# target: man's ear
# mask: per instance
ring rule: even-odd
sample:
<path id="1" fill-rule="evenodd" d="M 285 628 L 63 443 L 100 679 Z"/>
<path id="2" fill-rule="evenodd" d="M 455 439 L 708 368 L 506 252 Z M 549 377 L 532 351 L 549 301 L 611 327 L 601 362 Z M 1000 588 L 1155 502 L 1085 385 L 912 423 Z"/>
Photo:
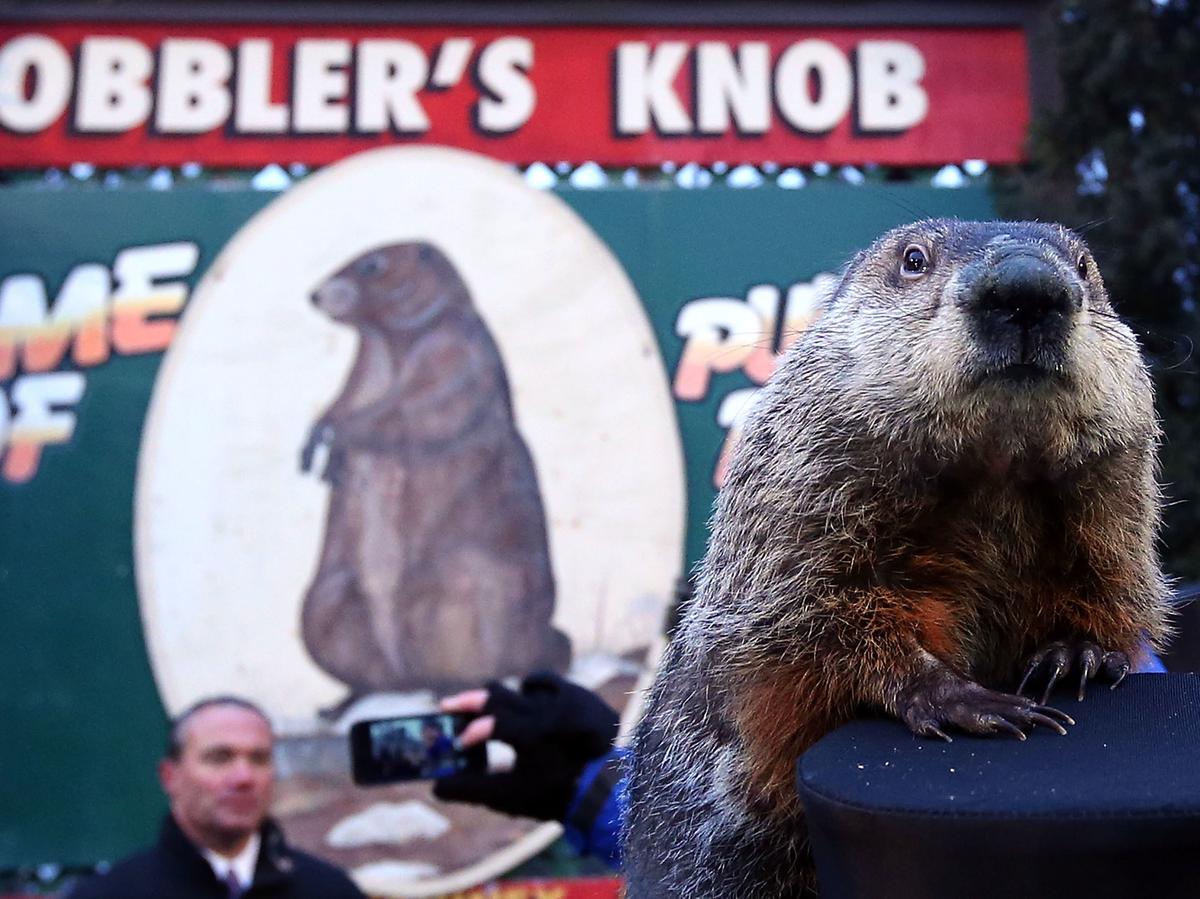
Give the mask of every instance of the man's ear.
<path id="1" fill-rule="evenodd" d="M 177 773 L 177 766 L 175 761 L 170 758 L 163 758 L 158 764 L 158 774 L 160 783 L 165 793 L 169 795 L 173 795 L 173 788 Z"/>

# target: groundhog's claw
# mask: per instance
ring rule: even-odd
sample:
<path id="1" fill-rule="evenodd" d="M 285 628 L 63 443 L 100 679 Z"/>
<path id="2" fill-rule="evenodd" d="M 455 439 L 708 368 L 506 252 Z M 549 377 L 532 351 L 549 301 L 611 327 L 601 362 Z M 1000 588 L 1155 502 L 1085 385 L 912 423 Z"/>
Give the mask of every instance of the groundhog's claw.
<path id="1" fill-rule="evenodd" d="M 1126 653 L 1116 651 L 1105 653 L 1101 666 L 1105 676 L 1114 680 L 1109 689 L 1115 689 L 1124 679 L 1131 669 L 1132 665 Z"/>
<path id="2" fill-rule="evenodd" d="M 306 473 L 311 470 L 317 449 L 323 445 L 329 445 L 334 439 L 334 430 L 331 425 L 319 419 L 311 428 L 305 443 L 301 449 L 300 460 L 301 471 Z M 330 478 L 323 476 L 326 481 Z"/>
<path id="3" fill-rule="evenodd" d="M 1104 652 L 1097 644 L 1089 641 L 1055 641 L 1033 655 L 1017 690 L 1017 695 L 1023 695 L 1028 684 L 1037 675 L 1044 672 L 1047 679 L 1041 702 L 1045 705 L 1054 686 L 1073 666 L 1077 665 L 1080 675 L 1077 699 L 1083 701 L 1087 683 L 1099 674 L 1111 681 L 1113 689 L 1122 681 L 1132 666 L 1127 655 L 1119 651 Z"/>
<path id="4" fill-rule="evenodd" d="M 950 738 L 942 729 L 942 725 L 949 725 L 969 733 L 980 735 L 1007 734 L 1022 740 L 1026 739 L 1026 731 L 1036 726 L 1045 727 L 1066 735 L 1065 725 L 1075 724 L 1070 716 L 1054 708 L 1036 704 L 1029 698 L 990 690 L 944 669 L 937 669 L 920 676 L 897 697 L 897 709 L 900 717 L 914 733 L 924 736 L 937 736 L 950 742 Z"/>
<path id="5" fill-rule="evenodd" d="M 1054 729 L 1061 735 L 1066 735 L 1066 731 L 1063 725 L 1075 725 L 1075 721 L 1072 717 L 1050 706 L 1034 705 L 1030 711 L 1030 717 L 1034 723 Z"/>
<path id="6" fill-rule="evenodd" d="M 989 727 L 991 733 L 1008 733 L 1023 741 L 1027 739 L 1026 734 L 1016 725 L 997 714 L 987 714 L 980 716 L 980 723 L 984 726 Z"/>
<path id="7" fill-rule="evenodd" d="M 915 731 L 919 736 L 936 736 L 948 743 L 953 742 L 952 738 L 932 722 L 925 722 L 919 726 L 919 729 Z"/>

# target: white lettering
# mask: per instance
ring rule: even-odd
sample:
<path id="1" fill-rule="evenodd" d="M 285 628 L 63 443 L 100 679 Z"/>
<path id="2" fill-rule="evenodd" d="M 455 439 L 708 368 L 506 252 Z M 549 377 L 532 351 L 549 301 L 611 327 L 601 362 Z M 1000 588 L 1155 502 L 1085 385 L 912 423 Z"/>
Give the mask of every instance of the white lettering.
<path id="1" fill-rule="evenodd" d="M 76 422 L 75 413 L 68 411 L 58 411 L 56 407 L 77 405 L 86 388 L 86 378 L 82 372 L 70 371 L 22 376 L 12 386 L 12 401 L 18 411 L 12 423 L 12 432 L 36 435 L 38 443 L 65 443 L 71 438 Z"/>
<path id="2" fill-rule="evenodd" d="M 449 38 L 437 49 L 433 73 L 430 78 L 430 86 L 436 89 L 446 89 L 460 81 L 470 60 L 474 47 L 474 41 L 468 38 Z"/>
<path id="3" fill-rule="evenodd" d="M 920 82 L 925 72 L 925 61 L 919 50 L 911 44 L 898 41 L 863 41 L 857 48 L 858 102 L 858 123 L 861 130 L 893 132 L 912 128 L 924 119 L 928 110 L 928 97 Z"/>
<path id="4" fill-rule="evenodd" d="M 662 134 L 686 134 L 692 130 L 691 120 L 675 92 L 674 82 L 689 53 L 688 44 L 681 42 L 667 41 L 658 45 L 652 53 L 646 42 L 622 42 L 617 48 L 616 69 L 617 113 L 616 130 L 619 135 L 643 134 L 649 131 L 651 119 Z"/>
<path id="5" fill-rule="evenodd" d="M 489 95 L 481 98 L 477 104 L 476 117 L 478 127 L 485 132 L 496 134 L 512 132 L 526 123 L 532 115 L 536 104 L 536 92 L 527 74 L 534 63 L 533 42 L 525 38 L 505 37 L 491 43 L 479 54 L 478 73 L 480 82 Z"/>
<path id="6" fill-rule="evenodd" d="M 96 264 L 81 264 L 72 268 L 60 288 L 52 309 L 49 308 L 45 285 L 40 277 L 30 274 L 13 275 L 0 282 L 0 329 L 17 337 L 55 325 L 61 326 L 64 330 L 92 316 L 103 316 L 106 310 L 110 289 L 109 271 L 104 266 Z"/>
<path id="7" fill-rule="evenodd" d="M 250 134 L 257 133 L 261 134 L 282 133 L 288 129 L 288 108 L 285 104 L 271 103 L 272 42 L 267 39 L 248 39 L 238 43 L 236 97 L 234 119 L 236 132 Z"/>
<path id="8" fill-rule="evenodd" d="M 156 109 L 156 127 L 164 133 L 199 133 L 218 127 L 227 120 L 232 105 L 228 85 L 232 70 L 232 58 L 228 49 L 215 41 L 203 39 L 168 39 L 161 44 L 159 80 Z"/>
<path id="9" fill-rule="evenodd" d="M 430 120 L 415 96 L 425 85 L 428 74 L 428 62 L 421 48 L 407 40 L 365 40 L 359 44 L 357 56 L 356 129 L 362 132 L 382 132 L 393 126 L 401 133 L 420 133 L 429 130 Z"/>
<path id="10" fill-rule="evenodd" d="M 72 67 L 70 57 L 56 41 L 43 35 L 26 35 L 11 40 L 0 49 L 0 126 L 22 133 L 36 132 L 49 126 L 63 114 L 70 99 Z M 32 75 L 31 91 L 26 96 L 26 84 Z"/>
<path id="11" fill-rule="evenodd" d="M 769 71 L 770 65 L 769 48 L 765 42 L 750 42 L 740 44 L 736 63 L 730 46 L 721 42 L 701 42 L 697 49 L 696 75 L 697 79 L 697 128 L 703 134 L 719 134 L 729 130 L 731 113 L 740 132 L 747 134 L 763 134 L 769 129 L 771 116 Z"/>
<path id="12" fill-rule="evenodd" d="M 137 40 L 121 37 L 88 37 L 81 43 L 78 99 L 76 110 L 76 127 L 82 132 L 119 132 L 139 126 L 146 121 L 151 111 L 152 97 L 147 82 L 153 71 L 153 58 L 149 49 Z"/>
<path id="13" fill-rule="evenodd" d="M 809 39 L 792 44 L 781 56 L 776 67 L 775 78 L 776 99 L 782 116 L 797 130 L 807 133 L 822 133 L 831 130 L 846 114 L 850 107 L 852 96 L 852 75 L 849 63 L 842 51 L 828 41 Z M 810 78 L 815 78 L 817 90 L 815 98 L 810 91 Z"/>
<path id="14" fill-rule="evenodd" d="M 349 92 L 349 76 L 346 68 L 351 60 L 352 45 L 348 40 L 334 39 L 311 39 L 298 41 L 295 50 L 293 129 L 301 133 L 344 133 L 349 128 L 349 109 L 345 101 Z"/>
<path id="15" fill-rule="evenodd" d="M 157 311 L 174 311 L 182 307 L 187 297 L 188 289 L 185 281 L 168 281 L 161 283 L 165 279 L 186 277 L 195 269 L 199 254 L 197 244 L 190 242 L 171 243 L 133 247 L 121 251 L 114 260 L 113 275 L 117 286 L 113 296 L 115 311 L 125 302 L 134 301 L 144 304 L 153 301 Z"/>

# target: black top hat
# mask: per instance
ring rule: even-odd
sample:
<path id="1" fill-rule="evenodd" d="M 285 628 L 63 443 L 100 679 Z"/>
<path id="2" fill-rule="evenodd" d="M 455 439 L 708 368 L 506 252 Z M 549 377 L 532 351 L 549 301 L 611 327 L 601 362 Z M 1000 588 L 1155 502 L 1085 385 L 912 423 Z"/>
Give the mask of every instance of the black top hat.
<path id="1" fill-rule="evenodd" d="M 1037 728 L 1024 743 L 1013 738 L 956 736 L 953 743 L 913 736 L 898 721 L 879 719 L 853 721 L 821 739 L 798 761 L 798 781 L 817 865 L 821 899 L 989 899 L 993 897 L 1114 899 L 1200 897 L 1200 674 L 1150 674 L 1130 677 L 1114 691 L 1096 683 L 1081 704 L 1068 691 L 1052 695 L 1050 703 L 1077 720 L 1066 736 Z"/>

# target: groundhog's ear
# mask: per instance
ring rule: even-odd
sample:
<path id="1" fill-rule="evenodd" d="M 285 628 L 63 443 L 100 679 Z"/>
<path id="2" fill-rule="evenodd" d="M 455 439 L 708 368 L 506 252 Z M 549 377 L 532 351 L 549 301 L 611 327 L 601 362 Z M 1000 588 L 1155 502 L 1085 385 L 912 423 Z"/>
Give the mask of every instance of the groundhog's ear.
<path id="1" fill-rule="evenodd" d="M 866 251 L 860 251 L 846 263 L 842 270 L 836 287 L 830 296 L 829 302 L 831 305 L 838 302 L 842 296 L 847 284 L 852 276 L 857 270 L 867 256 Z"/>

